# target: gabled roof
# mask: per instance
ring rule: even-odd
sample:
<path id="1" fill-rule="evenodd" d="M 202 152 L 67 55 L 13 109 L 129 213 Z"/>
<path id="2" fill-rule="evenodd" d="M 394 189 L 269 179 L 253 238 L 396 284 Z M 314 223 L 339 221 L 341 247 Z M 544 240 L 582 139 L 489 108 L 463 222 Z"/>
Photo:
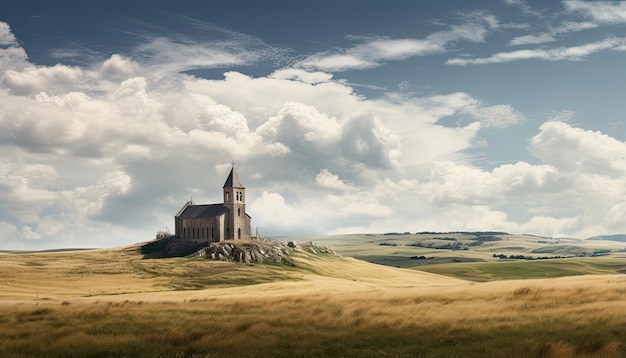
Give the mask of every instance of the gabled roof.
<path id="1" fill-rule="evenodd" d="M 220 216 L 228 212 L 228 209 L 222 204 L 206 204 L 204 205 L 190 205 L 185 208 L 178 216 L 180 218 L 187 219 L 192 218 L 196 218 L 215 217 Z"/>
<path id="2" fill-rule="evenodd" d="M 223 187 L 224 188 L 230 187 L 237 188 L 245 188 L 243 184 L 240 180 L 233 166 L 227 179 Z"/>
<path id="3" fill-rule="evenodd" d="M 183 207 L 179 210 L 175 216 L 175 217 L 179 217 L 184 211 L 188 206 L 193 205 L 193 201 L 192 200 L 188 200 Z"/>

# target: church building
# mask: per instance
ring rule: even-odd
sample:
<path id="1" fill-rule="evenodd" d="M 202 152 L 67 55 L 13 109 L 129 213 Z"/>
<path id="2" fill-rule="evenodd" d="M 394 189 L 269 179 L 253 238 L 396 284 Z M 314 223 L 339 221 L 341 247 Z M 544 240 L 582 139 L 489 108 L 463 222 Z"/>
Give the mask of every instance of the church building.
<path id="1" fill-rule="evenodd" d="M 245 188 L 238 176 L 233 166 L 223 188 L 223 204 L 206 204 L 196 205 L 190 200 L 183 206 L 175 216 L 175 236 L 180 239 L 192 241 L 196 243 L 207 242 L 218 242 L 226 240 L 242 240 L 251 238 L 251 217 L 245 212 Z"/>

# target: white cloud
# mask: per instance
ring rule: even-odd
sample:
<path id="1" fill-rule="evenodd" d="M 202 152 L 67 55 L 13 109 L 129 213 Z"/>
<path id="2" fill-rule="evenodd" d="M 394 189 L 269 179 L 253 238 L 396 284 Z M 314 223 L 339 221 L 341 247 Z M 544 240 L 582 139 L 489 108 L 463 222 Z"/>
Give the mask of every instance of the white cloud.
<path id="1" fill-rule="evenodd" d="M 437 217 L 424 220 L 437 229 L 446 225 L 480 229 L 493 228 L 499 230 L 534 233 L 553 236 L 573 236 L 580 237 L 591 236 L 595 232 L 619 232 L 626 229 L 626 225 L 617 219 L 624 209 L 624 198 L 626 194 L 626 144 L 603 133 L 579 129 L 562 122 L 546 122 L 539 129 L 539 133 L 531 139 L 529 151 L 540 160 L 541 164 L 534 165 L 524 162 L 502 165 L 490 171 L 451 162 L 437 162 L 426 181 L 420 182 L 418 194 L 429 202 L 433 211 L 443 211 Z M 515 219 L 505 213 L 525 210 L 526 220 Z M 474 217 L 476 222 L 470 221 Z"/>
<path id="2" fill-rule="evenodd" d="M 550 61 L 579 61 L 592 54 L 603 51 L 610 50 L 622 51 L 626 43 L 626 38 L 609 37 L 604 40 L 579 46 L 565 47 L 546 49 L 519 50 L 508 52 L 501 52 L 485 58 L 470 59 L 462 58 L 447 59 L 446 64 L 451 65 L 461 65 L 459 66 L 500 63 L 522 60 L 535 59 Z"/>
<path id="3" fill-rule="evenodd" d="M 102 64 L 101 72 L 102 78 L 119 79 L 126 79 L 133 76 L 139 69 L 139 65 L 131 59 L 124 57 L 118 54 L 114 54 Z"/>
<path id="4" fill-rule="evenodd" d="M 252 202 L 249 206 L 249 210 L 252 214 L 253 225 L 261 225 L 260 230 L 260 235 L 283 235 L 295 232 L 307 232 L 313 234 L 319 234 L 323 233 L 324 228 L 319 224 L 328 221 L 330 215 L 327 210 L 318 210 L 323 209 L 317 206 L 312 202 L 308 201 L 304 206 L 302 202 L 290 204 L 286 202 L 284 197 L 279 193 L 271 191 L 263 191 L 261 195 Z M 313 216 L 317 219 L 312 220 Z"/>
<path id="5" fill-rule="evenodd" d="M 626 23 L 626 3 L 619 1 L 599 1 L 595 2 L 579 1 L 564 1 L 563 4 L 566 10 L 570 12 L 578 13 L 590 18 L 596 22 L 602 24 L 615 24 Z"/>
<path id="6" fill-rule="evenodd" d="M 509 105 L 496 105 L 492 106 L 471 106 L 468 108 L 464 109 L 464 112 L 471 114 L 475 117 L 478 118 L 483 126 L 489 128 L 504 128 L 521 122 L 525 119 L 520 113 L 516 111 Z"/>
<path id="7" fill-rule="evenodd" d="M 599 25 L 593 22 L 579 22 L 565 21 L 559 26 L 552 29 L 546 33 L 535 35 L 526 35 L 513 38 L 509 43 L 509 45 L 520 45 L 539 44 L 557 41 L 557 35 L 564 34 L 597 28 Z"/>
<path id="8" fill-rule="evenodd" d="M 321 143 L 327 145 L 335 142 L 340 138 L 342 126 L 337 119 L 318 112 L 314 106 L 307 106 L 300 103 L 289 102 L 281 109 L 276 116 L 271 117 L 261 126 L 257 130 L 266 140 L 282 142 L 291 147 L 309 147 L 307 143 L 311 143 L 311 146 L 320 147 L 317 143 Z"/>
<path id="9" fill-rule="evenodd" d="M 525 119 L 523 115 L 515 110 L 509 105 L 503 104 L 490 106 L 485 104 L 481 101 L 472 97 L 466 93 L 459 92 L 454 94 L 432 96 L 423 98 L 417 101 L 423 112 L 430 114 L 435 122 L 443 118 L 458 114 L 468 114 L 480 121 L 482 127 L 489 128 L 504 128 L 521 122 Z"/>
<path id="10" fill-rule="evenodd" d="M 414 39 L 369 38 L 366 43 L 354 47 L 349 51 L 361 58 L 371 58 L 375 60 L 401 60 L 416 55 L 424 55 L 441 52 L 443 48 L 441 44 L 431 41 Z"/>
<path id="11" fill-rule="evenodd" d="M 277 70 L 269 76 L 276 79 L 297 80 L 312 84 L 327 82 L 331 80 L 333 76 L 332 74 L 323 72 L 311 72 L 300 69 L 289 68 L 285 69 Z"/>
<path id="12" fill-rule="evenodd" d="M 0 21 L 0 82 L 1 84 L 5 72 L 9 70 L 14 70 L 18 71 L 22 70 L 27 63 L 27 55 L 24 49 L 20 47 L 10 27 L 7 23 Z"/>
<path id="13" fill-rule="evenodd" d="M 77 87 L 84 77 L 83 71 L 79 68 L 66 66 L 58 64 L 51 67 L 28 67 L 21 71 L 9 70 L 5 72 L 2 78 L 2 84 L 12 92 L 17 95 L 31 95 L 45 90 L 52 93 L 57 92 L 59 87 L 65 88 L 70 87 Z"/>
<path id="14" fill-rule="evenodd" d="M 9 24 L 5 22 L 0 21 L 0 46 L 12 46 L 17 45 L 17 41 L 14 35 L 11 31 Z"/>
<path id="15" fill-rule="evenodd" d="M 520 45 L 539 44 L 551 42 L 556 41 L 556 37 L 552 34 L 543 33 L 545 34 L 533 35 L 526 35 L 513 38 L 509 43 L 509 45 Z"/>
<path id="16" fill-rule="evenodd" d="M 326 169 L 322 169 L 317 175 L 315 179 L 315 183 L 322 188 L 338 190 L 353 190 L 354 188 L 347 184 L 336 175 L 333 174 Z"/>
<path id="17" fill-rule="evenodd" d="M 40 172 L 43 172 L 55 177 L 59 175 L 50 165 L 33 164 L 19 165 L 6 161 L 0 169 L 0 192 L 2 195 L 2 204 L 1 209 L 4 214 L 15 218 L 21 223 L 31 223 L 36 222 L 41 212 L 50 208 L 58 197 L 58 193 L 49 190 Z"/>
<path id="18" fill-rule="evenodd" d="M 339 209 L 339 213 L 344 216 L 350 218 L 350 217 L 369 218 L 373 219 L 378 218 L 384 218 L 394 214 L 394 210 L 371 196 L 360 194 L 345 196 L 338 196 L 330 195 L 328 198 L 328 203 L 333 206 Z"/>
<path id="19" fill-rule="evenodd" d="M 234 159 L 248 189 L 249 209 L 262 234 L 325 233 L 358 230 L 366 231 L 491 229 L 574 234 L 600 228 L 623 229 L 618 217 L 624 212 L 624 192 L 623 143 L 607 135 L 578 129 L 563 123 L 547 122 L 531 140 L 529 149 L 540 164 L 520 162 L 486 170 L 473 167 L 465 153 L 476 145 L 482 128 L 504 128 L 524 121 L 524 116 L 508 104 L 489 104 L 464 92 L 418 97 L 391 93 L 375 100 L 355 93 L 352 87 L 324 72 L 285 68 L 265 77 L 252 77 L 231 70 L 221 79 L 208 80 L 178 73 L 181 69 L 256 61 L 267 48 L 257 43 L 251 50 L 230 42 L 214 48 L 202 43 L 175 44 L 170 40 L 151 41 L 132 56 L 113 55 L 91 67 L 37 66 L 17 55 L 0 82 L 0 146 L 7 159 L 0 166 L 0 234 L 16 238 L 6 244 L 18 249 L 35 241 L 42 246 L 106 246 L 150 240 L 154 232 L 171 223 L 173 215 L 191 195 L 197 202 L 220 202 L 224 171 Z M 421 40 L 370 38 L 342 54 L 375 64 L 444 49 L 453 41 L 482 41 L 490 29 L 500 27 L 496 18 L 452 28 Z M 511 213 L 523 211 L 523 219 Z M 576 223 L 575 231 L 566 225 Z"/>
<path id="20" fill-rule="evenodd" d="M 530 15 L 541 19 L 545 17 L 544 16 L 541 11 L 537 10 L 536 10 L 529 5 L 526 1 L 522 0 L 504 0 L 505 3 L 509 5 L 517 6 L 524 14 Z"/>
<path id="21" fill-rule="evenodd" d="M 577 113 L 577 112 L 569 110 L 562 110 L 560 111 L 551 111 L 550 116 L 549 114 L 548 120 L 554 122 L 568 122 L 572 120 Z"/>
<path id="22" fill-rule="evenodd" d="M 203 32 L 211 35 L 205 40 L 195 40 L 183 35 L 175 35 L 170 37 L 160 36 L 152 38 L 135 48 L 133 58 L 141 63 L 152 73 L 161 75 L 197 69 L 216 68 L 245 65 L 266 61 L 270 62 L 277 61 L 282 61 L 288 50 L 268 45 L 257 37 L 234 32 L 205 24 L 190 18 L 183 18 L 185 22 L 193 26 L 202 28 Z"/>
<path id="23" fill-rule="evenodd" d="M 6 48 L 0 48 L 0 73 L 4 74 L 7 70 L 12 69 L 17 70 L 22 69 L 27 60 L 27 55 L 24 49 L 20 47 L 13 46 Z"/>
<path id="24" fill-rule="evenodd" d="M 450 44 L 461 41 L 478 42 L 483 42 L 490 29 L 496 29 L 500 26 L 495 16 L 482 12 L 473 12 L 463 15 L 464 23 L 450 26 L 450 30 L 432 33 L 423 39 L 409 38 L 403 38 L 352 36 L 351 39 L 363 42 L 350 48 L 329 52 L 325 52 L 314 54 L 295 64 L 296 68 L 334 72 L 358 69 L 368 69 L 378 67 L 385 62 L 403 60 L 410 57 L 431 55 L 445 52 Z"/>
<path id="25" fill-rule="evenodd" d="M 199 68 L 208 68 L 220 66 L 225 66 L 241 65 L 245 63 L 258 55 L 248 52 L 245 49 L 239 48 L 230 49 L 228 43 L 222 44 L 193 44 L 175 42 L 167 38 L 155 38 L 150 42 L 140 46 L 137 50 L 139 56 L 147 59 L 152 65 L 153 69 L 162 72 L 177 72 Z"/>
<path id="26" fill-rule="evenodd" d="M 322 53 L 313 55 L 302 61 L 297 64 L 299 66 L 309 70 L 313 70 L 318 69 L 323 71 L 336 72 L 345 71 L 351 69 L 367 69 L 379 66 L 379 63 L 370 59 L 365 59 L 353 54 L 328 54 Z"/>
<path id="27" fill-rule="evenodd" d="M 606 175 L 622 177 L 626 175 L 626 144 L 614 138 L 602 133 L 575 128 L 564 122 L 553 121 L 544 123 L 540 128 L 540 133 L 532 138 L 530 150 L 531 154 L 540 159 L 541 161 L 569 171 L 580 171 L 591 174 Z"/>

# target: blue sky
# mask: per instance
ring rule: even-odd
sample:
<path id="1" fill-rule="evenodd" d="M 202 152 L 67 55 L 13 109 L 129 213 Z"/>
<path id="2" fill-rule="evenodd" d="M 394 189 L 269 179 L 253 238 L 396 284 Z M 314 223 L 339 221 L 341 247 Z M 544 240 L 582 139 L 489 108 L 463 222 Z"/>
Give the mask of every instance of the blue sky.
<path id="1" fill-rule="evenodd" d="M 80 1 L 23 1 L 3 8 L 0 20 L 0 249 L 119 246 L 152 239 L 157 231 L 173 227 L 173 216 L 190 196 L 198 203 L 221 202 L 221 189 L 232 159 L 247 189 L 247 210 L 263 236 L 408 231 L 496 230 L 552 236 L 585 237 L 626 232 L 626 38 L 626 2 L 537 1 L 503 0 L 499 1 L 265 1 L 146 1 L 89 3 Z"/>

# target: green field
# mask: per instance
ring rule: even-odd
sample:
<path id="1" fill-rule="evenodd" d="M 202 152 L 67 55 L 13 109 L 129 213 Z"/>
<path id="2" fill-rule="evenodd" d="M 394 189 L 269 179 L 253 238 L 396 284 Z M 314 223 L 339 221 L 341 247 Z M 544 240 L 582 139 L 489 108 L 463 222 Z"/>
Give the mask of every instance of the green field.
<path id="1" fill-rule="evenodd" d="M 383 265 L 402 268 L 409 268 L 476 281 L 484 281 L 508 279 L 543 278 L 568 276 L 572 275 L 626 273 L 626 246 L 623 242 L 600 240 L 584 240 L 568 238 L 547 238 L 529 235 L 483 235 L 494 241 L 483 241 L 478 245 L 480 235 L 453 233 L 435 234 L 369 235 L 348 235 L 307 237 L 307 239 L 333 246 L 340 254 Z M 508 259 L 508 257 L 520 255 L 530 259 Z M 502 259 L 493 255 L 505 255 L 507 259 Z M 457 243 L 459 249 L 454 249 L 453 244 Z"/>
<path id="2" fill-rule="evenodd" d="M 460 278 L 477 282 L 500 280 L 521 279 L 546 278 L 580 275 L 593 275 L 626 273 L 626 256 L 615 256 L 613 257 L 579 258 L 546 260 L 489 262 L 470 263 L 437 264 L 415 268 L 423 271 Z"/>

